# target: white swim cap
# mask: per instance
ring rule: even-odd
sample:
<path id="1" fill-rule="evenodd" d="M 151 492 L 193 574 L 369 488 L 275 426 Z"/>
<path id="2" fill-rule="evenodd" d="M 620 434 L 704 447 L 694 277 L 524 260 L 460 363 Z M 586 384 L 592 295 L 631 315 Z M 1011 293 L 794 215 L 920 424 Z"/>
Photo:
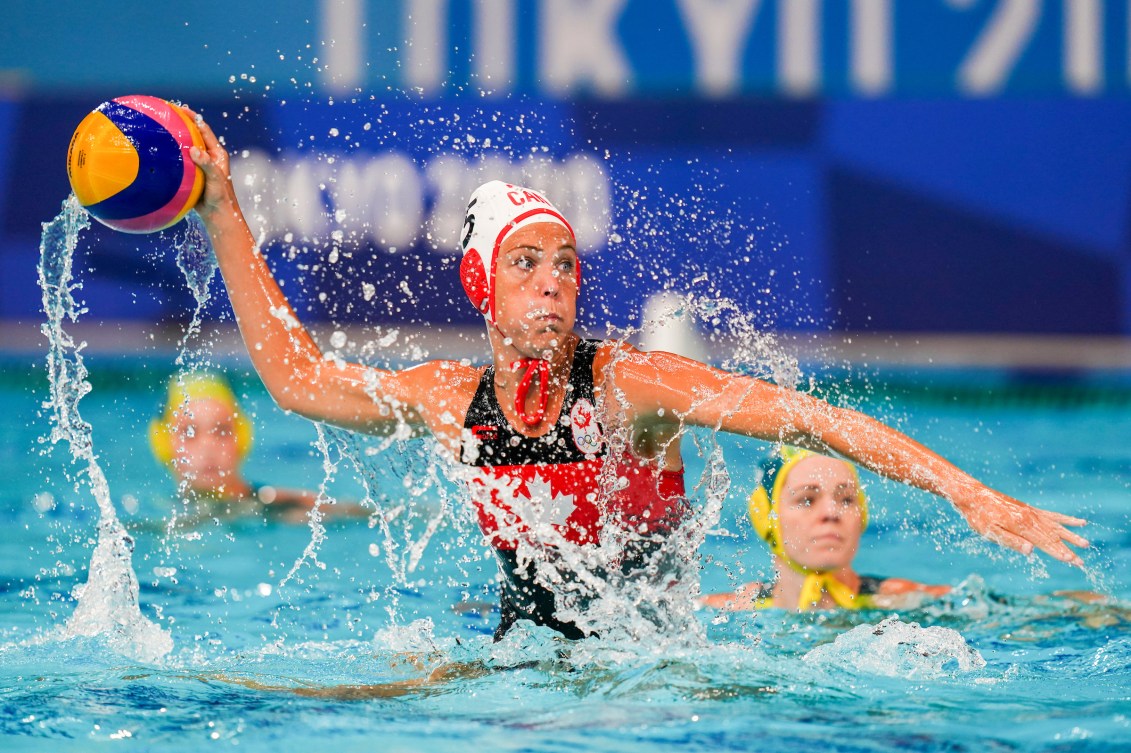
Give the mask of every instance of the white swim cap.
<path id="1" fill-rule="evenodd" d="M 497 257 L 500 246 L 510 235 L 522 228 L 538 222 L 552 222 L 563 226 L 574 239 L 574 231 L 562 214 L 541 194 L 530 189 L 496 180 L 480 185 L 473 193 L 469 201 L 460 237 L 463 254 L 460 270 L 462 284 L 472 303 L 490 321 L 494 321 L 496 307 L 494 278 Z M 578 284 L 580 284 L 580 265 L 578 265 Z"/>

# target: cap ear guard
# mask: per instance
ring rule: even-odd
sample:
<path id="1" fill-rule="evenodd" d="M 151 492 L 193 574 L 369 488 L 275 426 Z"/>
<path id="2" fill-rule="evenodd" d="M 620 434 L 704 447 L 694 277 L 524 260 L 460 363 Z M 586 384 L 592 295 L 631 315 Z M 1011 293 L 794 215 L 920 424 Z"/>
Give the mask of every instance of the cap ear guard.
<path id="1" fill-rule="evenodd" d="M 490 301 L 487 274 L 480 255 L 473 249 L 464 253 L 460 265 L 460 276 L 463 287 L 471 302 L 481 314 L 487 314 Z"/>
<path id="2" fill-rule="evenodd" d="M 748 502 L 748 512 L 754 530 L 768 545 L 772 552 L 776 553 L 780 547 L 780 537 L 778 533 L 778 522 L 776 514 L 772 512 L 772 506 L 765 488 L 759 485 L 751 495 Z"/>
<path id="3" fill-rule="evenodd" d="M 869 519 L 869 515 L 867 499 L 863 488 L 859 480 L 855 467 L 850 464 L 857 482 L 857 489 L 858 505 L 860 510 L 861 522 L 861 532 L 867 530 Z"/>
<path id="4" fill-rule="evenodd" d="M 148 436 L 152 452 L 160 464 L 168 466 L 172 464 L 174 456 L 173 444 L 169 425 L 162 419 L 152 419 L 149 424 Z"/>
<path id="5" fill-rule="evenodd" d="M 748 513 L 754 530 L 768 545 L 773 554 L 784 555 L 778 516 L 775 509 L 781 497 L 789 473 L 796 464 L 806 458 L 817 454 L 810 451 L 791 447 L 782 447 L 780 453 L 766 459 L 762 464 L 762 475 L 758 486 L 751 495 L 748 501 Z M 856 482 L 857 495 L 861 518 L 861 531 L 866 530 L 868 523 L 868 510 L 867 499 L 854 464 L 843 461 L 848 465 Z"/>

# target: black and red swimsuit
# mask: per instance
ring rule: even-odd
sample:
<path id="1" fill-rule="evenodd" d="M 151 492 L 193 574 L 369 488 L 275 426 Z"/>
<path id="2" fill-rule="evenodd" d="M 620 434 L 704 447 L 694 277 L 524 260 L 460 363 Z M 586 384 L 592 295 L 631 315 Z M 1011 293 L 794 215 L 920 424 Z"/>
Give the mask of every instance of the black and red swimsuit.
<path id="1" fill-rule="evenodd" d="M 557 618 L 553 592 L 536 582 L 531 572 L 519 566 L 516 550 L 520 539 L 553 548 L 561 540 L 580 546 L 596 544 L 604 527 L 611 524 L 641 534 L 663 534 L 678 522 L 686 511 L 683 471 L 665 471 L 624 452 L 616 467 L 615 491 L 602 493 L 601 482 L 608 452 L 602 426 L 597 422 L 592 364 L 601 341 L 583 339 L 577 345 L 559 418 L 545 435 L 530 438 L 514 430 L 505 416 L 496 397 L 493 367 L 486 368 L 463 424 L 470 435 L 461 452 L 461 462 L 477 469 L 469 485 L 481 529 L 495 550 L 502 574 L 501 621 L 495 637 L 500 637 L 520 618 L 550 627 L 573 639 L 585 636 L 583 630 Z"/>

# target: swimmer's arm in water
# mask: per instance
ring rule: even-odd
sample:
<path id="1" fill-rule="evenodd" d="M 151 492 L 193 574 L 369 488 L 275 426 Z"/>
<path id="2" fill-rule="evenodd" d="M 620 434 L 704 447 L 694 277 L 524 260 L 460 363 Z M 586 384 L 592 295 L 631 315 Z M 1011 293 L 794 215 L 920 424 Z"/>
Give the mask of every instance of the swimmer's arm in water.
<path id="1" fill-rule="evenodd" d="M 859 412 L 834 406 L 810 396 L 754 378 L 728 373 L 683 357 L 663 352 L 643 353 L 625 345 L 622 354 L 610 361 L 612 390 L 631 424 L 660 415 L 671 421 L 706 427 L 827 452 L 835 452 L 878 474 L 936 494 L 952 502 L 975 531 L 989 539 L 1029 556 L 1036 546 L 1058 560 L 1082 567 L 1082 560 L 1068 545 L 1088 547 L 1088 541 L 1065 527 L 1085 524 L 1081 519 L 1035 508 L 988 487 L 911 438 Z"/>
<path id="2" fill-rule="evenodd" d="M 287 522 L 306 522 L 318 502 L 318 495 L 310 491 L 294 489 L 286 489 L 270 486 L 263 486 L 258 488 L 256 495 L 264 510 L 269 515 L 273 515 Z M 319 507 L 320 514 L 326 519 L 345 518 L 366 518 L 373 514 L 371 510 L 359 504 L 326 499 Z"/>
<path id="3" fill-rule="evenodd" d="M 1106 603 L 1112 600 L 1110 596 L 1092 591 L 1082 590 L 1059 590 L 1053 592 L 1052 596 L 1071 600 L 1086 604 Z"/>
<path id="4" fill-rule="evenodd" d="M 433 362 L 402 371 L 388 371 L 345 362 L 327 360 L 284 296 L 258 248 L 239 206 L 231 179 L 228 154 L 207 123 L 185 108 L 200 127 L 206 149 L 192 149 L 191 157 L 205 174 L 205 189 L 195 209 L 208 230 L 245 344 L 255 367 L 275 401 L 284 409 L 311 419 L 374 435 L 428 427 L 436 431 L 445 413 L 458 414 L 459 407 L 449 402 L 461 392 L 459 385 L 478 379 L 475 370 L 454 362 Z"/>
<path id="5" fill-rule="evenodd" d="M 355 701 L 426 694 L 454 680 L 483 677 L 491 671 L 480 663 L 448 663 L 438 666 L 423 677 L 377 684 L 351 684 L 332 686 L 289 686 L 265 684 L 253 679 L 233 677 L 220 674 L 200 677 L 205 682 L 217 681 L 241 686 L 254 690 L 287 693 L 302 697 L 349 701 Z"/>
<path id="6" fill-rule="evenodd" d="M 700 596 L 697 600 L 697 605 L 725 611 L 751 611 L 758 608 L 758 603 L 765 590 L 765 585 L 760 582 L 753 582 L 742 585 L 734 592 L 717 593 Z"/>
<path id="7" fill-rule="evenodd" d="M 936 597 L 948 594 L 953 588 L 948 585 L 938 585 L 926 584 L 902 578 L 886 578 L 880 585 L 877 594 L 882 595 L 900 595 L 910 593 L 921 593 Z"/>
<path id="8" fill-rule="evenodd" d="M 945 595 L 953 589 L 947 585 L 929 585 L 901 578 L 888 578 L 882 582 L 877 592 L 870 595 L 872 605 L 878 608 L 893 609 L 913 608 L 921 605 L 925 598 L 932 598 Z M 768 588 L 761 582 L 743 584 L 734 592 L 714 593 L 701 596 L 697 600 L 698 605 L 724 611 L 752 611 L 765 607 L 763 598 Z"/>
<path id="9" fill-rule="evenodd" d="M 877 591 L 870 596 L 872 607 L 882 609 L 914 609 L 920 607 L 925 601 L 949 594 L 953 587 L 947 585 L 932 585 L 901 578 L 887 578 L 880 585 Z"/>

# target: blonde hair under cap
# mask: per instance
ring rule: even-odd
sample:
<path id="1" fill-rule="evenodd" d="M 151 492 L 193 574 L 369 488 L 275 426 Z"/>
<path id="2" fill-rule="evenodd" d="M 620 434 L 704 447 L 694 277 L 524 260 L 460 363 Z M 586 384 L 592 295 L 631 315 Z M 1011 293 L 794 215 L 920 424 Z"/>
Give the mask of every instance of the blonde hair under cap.
<path id="1" fill-rule="evenodd" d="M 799 448 L 782 445 L 780 452 L 766 459 L 762 464 L 762 474 L 759 484 L 750 497 L 748 503 L 748 512 L 754 530 L 767 544 L 773 554 L 780 558 L 794 570 L 806 575 L 798 607 L 802 610 L 819 601 L 822 592 L 828 592 L 842 608 L 857 609 L 869 606 L 867 597 L 858 595 L 834 577 L 831 572 L 815 570 L 806 567 L 797 562 L 786 553 L 780 527 L 780 519 L 775 510 L 781 499 L 789 473 L 800 461 L 820 454 Z M 855 479 L 863 532 L 867 528 L 868 520 L 867 500 L 854 465 L 845 461 Z"/>
<path id="2" fill-rule="evenodd" d="M 177 415 L 184 411 L 189 401 L 209 399 L 220 402 L 232 410 L 233 416 L 233 429 L 237 450 L 241 459 L 249 453 L 253 442 L 253 426 L 245 416 L 234 393 L 224 378 L 218 374 L 207 372 L 199 372 L 174 376 L 169 382 L 166 401 L 161 416 L 152 420 L 149 426 L 149 438 L 152 451 L 157 460 L 164 465 L 171 466 L 175 456 L 174 443 L 174 425 Z"/>

